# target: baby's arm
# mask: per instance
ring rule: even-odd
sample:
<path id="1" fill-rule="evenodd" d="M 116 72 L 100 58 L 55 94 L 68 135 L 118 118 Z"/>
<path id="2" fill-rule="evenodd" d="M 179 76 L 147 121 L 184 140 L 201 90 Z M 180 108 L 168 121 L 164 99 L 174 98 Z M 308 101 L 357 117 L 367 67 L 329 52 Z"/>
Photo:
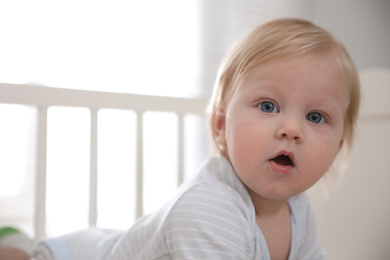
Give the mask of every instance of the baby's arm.
<path id="1" fill-rule="evenodd" d="M 31 240 L 28 236 L 18 229 L 10 226 L 0 227 L 0 260 L 27 260 L 31 257 L 29 255 L 31 252 Z"/>
<path id="2" fill-rule="evenodd" d="M 22 250 L 16 248 L 8 247 L 6 248 L 1 248 L 0 251 L 0 260 L 28 260 L 29 258 L 28 254 Z"/>
<path id="3" fill-rule="evenodd" d="M 56 259 L 53 255 L 48 245 L 47 245 L 43 242 L 41 242 L 34 248 L 33 255 L 34 258 L 31 260 L 56 260 Z"/>
<path id="4" fill-rule="evenodd" d="M 43 240 L 36 244 L 33 251 L 33 256 L 38 259 L 43 260 L 53 260 L 84 259 L 88 260 L 93 259 L 102 259 L 106 252 L 111 250 L 111 247 L 116 240 L 124 231 L 116 230 L 104 229 L 93 227 L 85 229 L 76 231 L 64 235 Z"/>

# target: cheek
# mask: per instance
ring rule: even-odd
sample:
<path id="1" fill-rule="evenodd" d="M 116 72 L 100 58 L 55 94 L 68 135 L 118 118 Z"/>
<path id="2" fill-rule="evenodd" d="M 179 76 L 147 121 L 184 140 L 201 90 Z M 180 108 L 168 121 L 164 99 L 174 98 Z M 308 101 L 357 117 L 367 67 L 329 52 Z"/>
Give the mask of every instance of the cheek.
<path id="1" fill-rule="evenodd" d="M 309 157 L 308 164 L 312 172 L 316 172 L 316 175 L 321 176 L 327 172 L 333 163 L 337 155 L 339 148 L 340 143 L 334 140 L 329 140 L 323 139 L 314 146 L 312 147 L 318 147 L 306 151 Z"/>
<path id="2" fill-rule="evenodd" d="M 226 129 L 226 147 L 227 151 L 230 156 L 230 157 L 239 155 L 245 152 L 245 147 L 248 147 L 247 144 L 250 138 L 251 137 L 247 135 L 251 133 L 249 132 L 247 128 L 241 127 L 243 124 L 242 120 L 227 120 Z"/>
<path id="3" fill-rule="evenodd" d="M 264 150 L 269 147 L 268 141 L 271 140 L 266 125 L 258 122 L 254 122 L 247 118 L 241 117 L 235 120 L 228 120 L 227 123 L 226 133 L 227 143 L 227 148 L 229 156 L 242 159 L 246 161 L 250 160 L 251 158 L 255 159 L 255 160 L 264 155 Z"/>

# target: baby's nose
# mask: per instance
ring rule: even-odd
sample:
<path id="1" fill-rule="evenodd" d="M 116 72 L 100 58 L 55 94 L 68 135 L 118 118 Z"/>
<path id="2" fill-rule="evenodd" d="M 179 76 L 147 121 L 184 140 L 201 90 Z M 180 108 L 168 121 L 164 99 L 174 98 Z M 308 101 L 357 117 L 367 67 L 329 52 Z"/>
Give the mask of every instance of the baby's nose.
<path id="1" fill-rule="evenodd" d="M 290 140 L 294 140 L 299 144 L 303 142 L 304 140 L 304 135 L 301 121 L 296 119 L 295 119 L 290 118 L 283 121 L 278 128 L 275 133 L 276 137 L 277 138 L 281 140 L 284 139 Z"/>

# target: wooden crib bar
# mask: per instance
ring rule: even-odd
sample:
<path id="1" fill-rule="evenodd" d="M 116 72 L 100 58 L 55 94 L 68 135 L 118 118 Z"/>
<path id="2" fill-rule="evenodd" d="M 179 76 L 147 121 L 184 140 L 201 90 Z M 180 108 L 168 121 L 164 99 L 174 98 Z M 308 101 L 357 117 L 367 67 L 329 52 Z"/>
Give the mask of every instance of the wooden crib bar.
<path id="1" fill-rule="evenodd" d="M 183 156 L 184 136 L 183 132 L 184 126 L 184 116 L 189 113 L 194 114 L 204 114 L 207 103 L 207 99 L 197 98 L 196 99 L 152 96 L 129 94 L 109 93 L 93 91 L 62 89 L 33 85 L 0 84 L 0 103 L 28 105 L 38 107 L 38 132 L 37 136 L 38 142 L 37 153 L 35 213 L 35 235 L 37 239 L 45 237 L 46 187 L 47 131 L 47 120 L 48 108 L 51 106 L 64 106 L 85 107 L 89 109 L 91 113 L 90 142 L 90 173 L 89 226 L 96 226 L 97 220 L 97 187 L 98 183 L 97 168 L 97 148 L 98 138 L 97 134 L 98 122 L 98 110 L 106 108 L 132 110 L 136 112 L 137 116 L 137 151 L 136 174 L 136 217 L 143 216 L 143 209 L 142 207 L 143 199 L 143 117 L 144 111 L 162 111 L 173 112 L 177 114 L 178 118 L 178 185 L 181 184 L 184 178 L 184 169 Z"/>

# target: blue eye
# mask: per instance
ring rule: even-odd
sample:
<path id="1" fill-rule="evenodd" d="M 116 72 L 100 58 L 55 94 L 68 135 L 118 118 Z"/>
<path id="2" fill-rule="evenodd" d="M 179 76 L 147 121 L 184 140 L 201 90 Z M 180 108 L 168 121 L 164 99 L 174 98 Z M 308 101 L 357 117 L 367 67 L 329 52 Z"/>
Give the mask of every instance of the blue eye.
<path id="1" fill-rule="evenodd" d="M 275 104 L 271 103 L 273 102 L 266 101 L 261 103 L 258 105 L 258 109 L 259 107 L 263 112 L 268 113 L 278 113 L 279 111 Z"/>
<path id="2" fill-rule="evenodd" d="M 316 124 L 320 124 L 325 123 L 325 118 L 320 113 L 316 112 L 312 112 L 312 113 L 307 114 L 306 119 L 311 122 Z"/>

